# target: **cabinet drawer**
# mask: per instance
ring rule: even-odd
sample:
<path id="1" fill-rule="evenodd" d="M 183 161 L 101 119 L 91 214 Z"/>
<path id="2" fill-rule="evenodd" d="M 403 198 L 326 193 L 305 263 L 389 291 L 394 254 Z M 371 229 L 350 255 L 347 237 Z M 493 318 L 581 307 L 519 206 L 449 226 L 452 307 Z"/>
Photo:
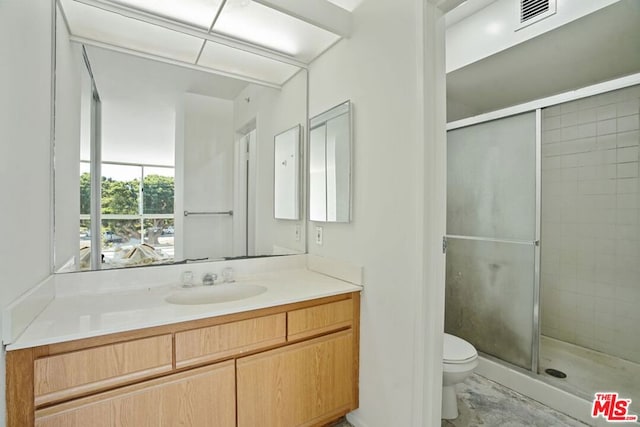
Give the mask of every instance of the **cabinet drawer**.
<path id="1" fill-rule="evenodd" d="M 353 319 L 353 301 L 350 299 L 288 312 L 287 333 L 288 340 L 294 340 L 316 335 L 351 326 Z"/>
<path id="2" fill-rule="evenodd" d="M 176 367 L 179 368 L 214 361 L 237 354 L 262 348 L 285 342 L 286 324 L 286 317 L 285 312 L 267 316 L 181 332 L 175 333 L 176 359 Z"/>
<path id="3" fill-rule="evenodd" d="M 107 388 L 131 382 L 172 370 L 172 336 L 168 334 L 160 336 L 107 345 L 99 347 L 36 359 L 34 363 L 34 394 L 36 406 L 51 402 L 63 400 Z"/>
<path id="4" fill-rule="evenodd" d="M 233 360 L 175 374 L 64 403 L 36 411 L 35 416 L 35 427 L 139 427 L 143 426 L 162 427 L 188 426 L 193 427 L 235 427 L 236 416 L 235 393 L 235 366 Z"/>

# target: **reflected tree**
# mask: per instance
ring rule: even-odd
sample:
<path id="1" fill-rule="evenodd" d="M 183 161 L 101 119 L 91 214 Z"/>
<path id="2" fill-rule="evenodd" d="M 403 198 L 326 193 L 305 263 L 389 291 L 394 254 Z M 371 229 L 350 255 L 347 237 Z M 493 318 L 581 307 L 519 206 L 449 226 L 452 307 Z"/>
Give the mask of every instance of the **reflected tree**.
<path id="1" fill-rule="evenodd" d="M 136 179 L 127 181 L 122 181 L 102 176 L 101 189 L 101 207 L 103 215 L 138 215 L 142 213 L 139 199 L 140 189 L 140 180 Z M 144 178 L 142 190 L 143 198 L 143 203 L 142 207 L 145 214 L 173 214 L 175 190 L 173 177 L 169 177 L 157 175 L 149 175 Z M 141 240 L 140 220 L 122 219 L 110 219 L 102 221 L 102 234 L 108 236 L 106 243 L 114 243 L 114 236 L 128 236 Z M 144 223 L 148 243 L 153 245 L 158 243 L 158 238 L 166 226 L 173 223 L 173 220 L 161 219 L 146 219 Z M 80 206 L 81 214 L 90 214 L 90 173 L 83 173 L 80 177 Z"/>

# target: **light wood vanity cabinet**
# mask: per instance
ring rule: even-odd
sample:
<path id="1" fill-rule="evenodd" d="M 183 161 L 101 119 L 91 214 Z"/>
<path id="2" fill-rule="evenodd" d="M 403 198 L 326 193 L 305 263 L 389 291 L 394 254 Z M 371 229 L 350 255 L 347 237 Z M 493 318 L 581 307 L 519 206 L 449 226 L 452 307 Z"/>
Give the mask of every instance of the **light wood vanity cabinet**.
<path id="1" fill-rule="evenodd" d="M 150 377 L 161 373 L 172 372 L 172 335 L 166 334 L 161 336 L 108 345 L 51 356 L 39 358 L 34 361 L 34 393 L 36 406 L 67 399 L 92 392 Z"/>
<path id="2" fill-rule="evenodd" d="M 289 341 L 322 334 L 330 331 L 349 327 L 354 317 L 354 307 L 351 301 L 345 300 L 343 301 L 333 302 L 291 311 L 287 312 L 287 336 Z"/>
<path id="3" fill-rule="evenodd" d="M 355 394 L 353 372 L 354 357 L 353 333 L 348 330 L 243 358 L 237 359 L 237 387 L 238 427 L 310 426 L 339 417 L 353 409 Z"/>
<path id="4" fill-rule="evenodd" d="M 176 368 L 180 368 L 209 362 L 282 343 L 286 342 L 286 312 L 272 315 L 203 328 L 175 333 Z"/>
<path id="5" fill-rule="evenodd" d="M 115 426 L 132 427 L 171 427 L 185 425 L 196 427 L 234 427 L 236 418 L 235 397 L 235 369 L 233 360 L 168 376 L 62 404 L 36 411 L 35 427 L 111 427 Z"/>
<path id="6" fill-rule="evenodd" d="M 309 426 L 324 425 L 358 408 L 359 304 L 359 292 L 240 313 L 7 352 L 7 419 L 9 427 L 116 427 L 172 427 L 178 425 L 198 427 Z"/>

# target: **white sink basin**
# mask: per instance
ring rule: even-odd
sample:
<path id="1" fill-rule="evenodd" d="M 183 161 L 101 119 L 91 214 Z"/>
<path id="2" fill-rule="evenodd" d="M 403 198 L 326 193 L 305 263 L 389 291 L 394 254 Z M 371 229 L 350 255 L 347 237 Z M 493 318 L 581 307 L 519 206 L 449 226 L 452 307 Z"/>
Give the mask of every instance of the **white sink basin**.
<path id="1" fill-rule="evenodd" d="M 261 294 L 266 292 L 267 288 L 258 285 L 244 284 L 226 283 L 222 284 L 209 286 L 200 286 L 193 288 L 186 288 L 175 291 L 165 298 L 168 303 L 186 305 L 211 304 L 227 302 L 244 299 Z"/>

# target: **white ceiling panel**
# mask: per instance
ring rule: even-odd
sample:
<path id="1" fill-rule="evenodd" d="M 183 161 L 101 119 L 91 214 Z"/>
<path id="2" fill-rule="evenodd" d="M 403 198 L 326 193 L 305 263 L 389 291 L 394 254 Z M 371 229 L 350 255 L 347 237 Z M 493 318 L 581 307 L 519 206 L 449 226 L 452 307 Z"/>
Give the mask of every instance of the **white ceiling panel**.
<path id="1" fill-rule="evenodd" d="M 187 68 L 91 46 L 87 46 L 86 50 L 91 64 L 93 73 L 101 99 L 123 99 L 129 97 L 133 94 L 137 98 L 143 98 L 149 102 L 170 105 L 175 105 L 176 101 L 186 92 L 231 100 L 235 99 L 248 83 L 240 80 Z"/>
<path id="2" fill-rule="evenodd" d="M 327 0 L 330 2 L 346 10 L 353 12 L 363 1 L 364 0 Z"/>
<path id="3" fill-rule="evenodd" d="M 250 77 L 254 79 L 281 85 L 301 69 L 298 67 L 273 60 L 254 54 L 244 51 L 232 48 L 216 43 L 208 41 L 205 46 L 198 62 L 198 65 L 229 73 Z"/>
<path id="4" fill-rule="evenodd" d="M 309 62 L 341 38 L 337 35 L 270 8 L 249 0 L 228 0 L 213 28 L 214 32 L 242 40 L 287 54 L 305 62 Z"/>
<path id="5" fill-rule="evenodd" d="M 204 29 L 208 31 L 215 18 L 222 3 L 222 0 L 182 0 L 178 1 L 174 0 L 112 0 L 113 2 L 139 10 L 177 21 L 192 25 Z"/>
<path id="6" fill-rule="evenodd" d="M 201 39 L 140 21 L 71 0 L 61 1 L 72 35 L 98 41 L 117 46 L 157 55 L 163 57 L 186 62 L 194 63 L 202 44 Z"/>

